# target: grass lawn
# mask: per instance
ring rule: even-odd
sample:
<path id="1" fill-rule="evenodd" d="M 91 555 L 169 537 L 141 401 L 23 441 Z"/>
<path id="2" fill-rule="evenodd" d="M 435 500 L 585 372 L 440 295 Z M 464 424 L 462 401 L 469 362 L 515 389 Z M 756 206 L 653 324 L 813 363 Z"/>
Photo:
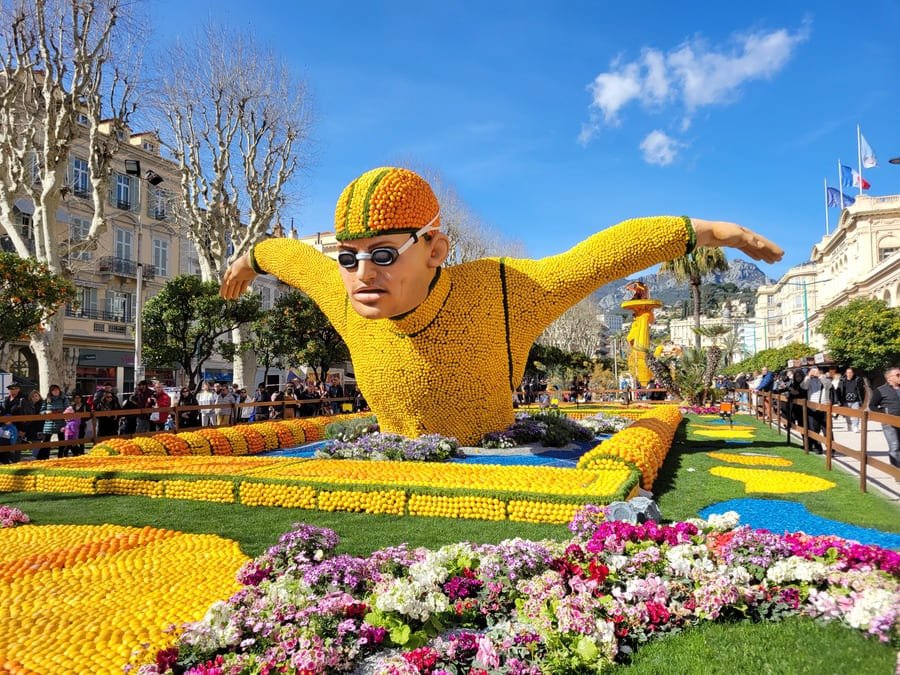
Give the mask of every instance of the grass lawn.
<path id="1" fill-rule="evenodd" d="M 896 664 L 896 654 L 891 648 L 837 623 L 822 624 L 807 618 L 792 618 L 778 623 L 706 623 L 694 629 L 650 643 L 638 651 L 631 665 L 614 667 L 611 672 L 615 674 L 654 675 L 672 674 L 687 675 L 821 675 L 835 673 L 862 675 L 886 675 L 893 672 Z"/>
<path id="2" fill-rule="evenodd" d="M 333 529 L 341 536 L 340 552 L 362 555 L 382 547 L 404 543 L 434 547 L 458 541 L 495 542 L 514 537 L 566 539 L 567 527 L 521 523 L 319 512 L 298 509 L 258 508 L 202 502 L 132 497 L 23 492 L 0 494 L 0 502 L 21 508 L 37 523 L 149 525 L 189 532 L 214 533 L 237 541 L 248 556 L 258 555 L 294 523 L 303 522 Z M 754 673 L 893 673 L 896 655 L 893 649 L 837 624 L 822 625 L 803 618 L 778 623 L 758 624 L 710 624 L 651 643 L 638 652 L 632 665 L 615 667 L 614 672 L 727 674 Z M 860 493 L 857 479 L 839 470 L 825 471 L 823 457 L 805 454 L 756 420 L 741 416 L 736 422 L 755 427 L 754 445 L 735 445 L 696 435 L 691 426 L 708 421 L 696 418 L 681 426 L 653 490 L 666 520 L 678 520 L 695 516 L 700 509 L 713 503 L 747 496 L 742 483 L 709 474 L 710 467 L 724 465 L 706 455 L 709 451 L 766 453 L 793 460 L 791 470 L 825 478 L 837 484 L 836 488 L 817 493 L 752 495 L 804 502 L 812 513 L 859 525 L 900 533 L 900 509 L 875 493 Z"/>

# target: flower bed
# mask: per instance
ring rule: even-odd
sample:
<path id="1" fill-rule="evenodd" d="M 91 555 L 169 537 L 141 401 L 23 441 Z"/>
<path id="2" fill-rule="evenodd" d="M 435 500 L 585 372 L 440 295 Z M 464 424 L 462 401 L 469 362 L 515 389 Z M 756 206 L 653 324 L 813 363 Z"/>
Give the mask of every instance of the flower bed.
<path id="1" fill-rule="evenodd" d="M 0 491 L 38 491 L 136 495 L 261 506 L 268 506 L 407 515 L 555 523 L 567 523 L 578 508 L 588 503 L 606 503 L 627 498 L 636 492 L 640 475 L 634 466 L 616 457 L 596 457 L 591 470 L 533 466 L 472 465 L 425 462 L 373 462 L 362 460 L 328 460 L 241 456 L 193 456 L 123 455 L 108 457 L 87 456 L 4 467 L 0 467 Z"/>
<path id="2" fill-rule="evenodd" d="M 237 572 L 247 560 L 234 542 L 211 535 L 186 534 L 148 527 L 140 528 L 111 525 L 26 525 L 12 529 L 0 529 L 0 663 L 4 673 L 116 673 L 133 658 L 132 650 L 145 644 L 152 652 L 169 646 L 174 638 L 169 629 L 172 624 L 199 620 L 214 601 L 226 599 L 241 586 L 234 580 Z"/>
<path id="3" fill-rule="evenodd" d="M 214 604 L 202 622 L 187 626 L 175 647 L 162 651 L 138 673 L 209 672 L 400 673 L 494 673 L 599 672 L 655 638 L 708 621 L 775 620 L 794 614 L 840 621 L 885 642 L 900 640 L 900 554 L 831 537 L 812 537 L 736 528 L 736 514 L 668 525 L 580 521 L 577 535 L 568 542 L 507 541 L 497 545 L 452 544 L 437 550 L 394 548 L 378 551 L 365 558 L 334 554 L 337 538 L 333 531 L 302 525 L 282 537 L 278 545 L 244 567 L 239 576 L 245 587 L 228 601 Z"/>
<path id="4" fill-rule="evenodd" d="M 676 406 L 663 405 L 648 410 L 644 416 L 582 456 L 578 463 L 578 468 L 588 469 L 593 467 L 602 456 L 616 456 L 636 465 L 641 472 L 641 482 L 644 489 L 650 489 L 663 462 L 670 449 L 674 435 L 682 419 L 682 414 Z"/>
<path id="5" fill-rule="evenodd" d="M 437 435 L 424 435 L 414 439 L 410 439 L 396 434 L 374 432 L 360 435 L 350 440 L 337 440 L 316 451 L 315 456 L 322 459 L 348 459 L 402 461 L 428 461 L 443 462 L 458 454 L 459 446 L 457 440 Z"/>

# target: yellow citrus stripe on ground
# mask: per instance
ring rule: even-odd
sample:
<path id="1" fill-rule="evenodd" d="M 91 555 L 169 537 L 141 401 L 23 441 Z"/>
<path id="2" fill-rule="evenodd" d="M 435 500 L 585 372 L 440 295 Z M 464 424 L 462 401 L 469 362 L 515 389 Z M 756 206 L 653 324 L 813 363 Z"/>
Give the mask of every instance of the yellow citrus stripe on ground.
<path id="1" fill-rule="evenodd" d="M 745 431 L 749 430 L 751 431 L 755 429 L 754 426 L 737 424 L 731 425 L 717 424 L 713 425 L 707 424 L 691 424 L 692 429 L 717 430 L 736 430 Z"/>
<path id="2" fill-rule="evenodd" d="M 766 493 L 783 494 L 817 492 L 826 490 L 836 487 L 835 483 L 819 477 L 797 472 L 760 469 L 748 469 L 733 467 L 714 467 L 709 470 L 712 475 L 726 478 L 745 483 L 745 493 Z"/>
<path id="3" fill-rule="evenodd" d="M 566 468 L 525 466 L 473 465 L 450 463 L 373 461 L 355 460 L 311 460 L 302 464 L 286 467 L 274 467 L 255 475 L 321 482 L 339 485 L 389 484 L 398 486 L 485 490 L 504 492 L 528 492 L 558 495 L 612 494 L 628 479 L 631 470 L 624 465 L 601 472 Z"/>
<path id="4" fill-rule="evenodd" d="M 56 469 L 98 471 L 114 471 L 124 473 L 192 474 L 201 475 L 214 474 L 221 475 L 249 475 L 260 469 L 288 465 L 299 462 L 293 458 L 242 456 L 172 456 L 142 455 L 94 456 L 86 455 L 81 457 L 43 461 L 39 467 L 43 470 Z M 37 468 L 33 466 L 19 465 L 19 468 Z"/>
<path id="5" fill-rule="evenodd" d="M 711 458 L 722 461 L 739 464 L 755 466 L 773 466 L 786 467 L 794 465 L 792 461 L 782 457 L 718 452 L 710 452 L 706 454 Z"/>
<path id="6" fill-rule="evenodd" d="M 694 432 L 697 436 L 716 439 L 732 439 L 751 440 L 755 437 L 753 431 L 736 430 L 732 431 L 727 429 L 717 430 L 705 430 L 701 429 Z"/>
<path id="7" fill-rule="evenodd" d="M 111 525 L 91 526 L 25 526 L 0 530 L 0 550 L 9 564 L 21 559 L 20 574 L 0 581 L 0 664 L 16 664 L 17 670 L 48 674 L 67 673 L 123 673 L 123 666 L 133 659 L 133 650 L 140 650 L 144 661 L 174 640 L 167 627 L 200 619 L 214 601 L 226 599 L 240 587 L 235 580 L 236 571 L 247 561 L 235 542 L 211 535 L 193 535 L 152 528 L 129 528 Z M 27 570 L 26 560 L 34 561 L 35 556 L 57 562 L 37 570 Z M 109 543 L 121 540 L 129 544 L 117 550 Z"/>

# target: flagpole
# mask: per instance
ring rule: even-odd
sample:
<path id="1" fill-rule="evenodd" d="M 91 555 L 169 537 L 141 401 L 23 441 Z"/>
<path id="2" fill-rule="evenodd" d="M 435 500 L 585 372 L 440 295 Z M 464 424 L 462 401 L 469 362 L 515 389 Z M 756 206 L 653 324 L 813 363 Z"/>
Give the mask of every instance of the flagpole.
<path id="1" fill-rule="evenodd" d="M 863 178 L 861 150 L 861 133 L 860 126 L 858 123 L 857 128 L 857 136 L 858 158 L 858 166 L 860 179 L 859 182 L 859 194 L 861 195 L 863 191 Z"/>
<path id="2" fill-rule="evenodd" d="M 842 210 L 844 207 L 844 199 L 842 181 L 841 161 L 839 158 L 838 163 L 838 182 L 840 194 L 840 202 L 839 206 Z"/>
<path id="3" fill-rule="evenodd" d="M 825 192 L 825 204 L 826 226 L 826 236 L 829 235 L 829 222 L 828 203 L 827 178 L 823 179 Z"/>

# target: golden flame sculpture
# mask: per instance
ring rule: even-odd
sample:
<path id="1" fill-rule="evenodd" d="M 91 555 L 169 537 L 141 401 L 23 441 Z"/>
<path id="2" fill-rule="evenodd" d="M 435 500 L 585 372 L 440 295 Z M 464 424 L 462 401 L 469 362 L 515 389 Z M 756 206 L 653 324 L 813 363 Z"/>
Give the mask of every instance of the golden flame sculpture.
<path id="1" fill-rule="evenodd" d="M 630 330 L 626 338 L 631 348 L 627 360 L 629 370 L 639 387 L 644 387 L 652 380 L 652 374 L 647 364 L 647 355 L 650 349 L 650 327 L 654 320 L 653 309 L 663 306 L 661 301 L 649 298 L 649 291 L 647 286 L 640 282 L 631 282 L 625 289 L 633 293 L 632 298 L 622 303 L 621 307 L 632 312 L 634 316 Z"/>

